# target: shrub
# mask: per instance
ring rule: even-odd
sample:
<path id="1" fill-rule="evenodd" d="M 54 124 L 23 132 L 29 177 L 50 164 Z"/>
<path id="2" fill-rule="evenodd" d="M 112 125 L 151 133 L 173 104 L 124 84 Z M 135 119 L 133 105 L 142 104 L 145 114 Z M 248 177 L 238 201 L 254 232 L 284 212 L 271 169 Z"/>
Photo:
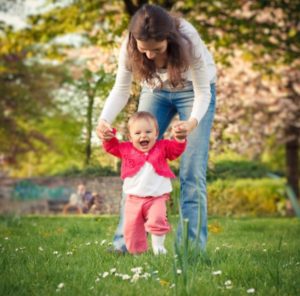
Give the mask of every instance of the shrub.
<path id="1" fill-rule="evenodd" d="M 220 160 L 215 163 L 214 167 L 208 169 L 207 178 L 208 182 L 213 181 L 217 179 L 238 179 L 249 178 L 253 179 L 262 178 L 266 177 L 268 173 L 268 168 L 264 165 L 258 162 L 253 161 L 241 160 Z"/>
<path id="2" fill-rule="evenodd" d="M 217 180 L 208 184 L 208 211 L 209 215 L 226 216 L 257 216 L 280 215 L 284 214 L 285 202 L 285 183 L 284 179 L 257 179 Z M 172 215 L 178 213 L 179 183 L 177 180 L 173 185 L 172 199 L 173 199 L 171 210 Z"/>
<path id="3" fill-rule="evenodd" d="M 268 177 L 267 176 L 270 170 L 267 166 L 259 162 L 239 159 L 239 160 L 233 159 L 235 160 L 227 159 L 219 159 L 221 160 L 216 160 L 213 164 L 208 167 L 207 174 L 207 181 L 210 182 L 214 181 L 218 179 L 236 179 L 251 178 L 255 179 Z M 176 175 L 179 176 L 179 165 L 175 162 L 171 162 L 170 165 L 171 168 Z M 281 171 L 279 175 L 282 175 Z M 277 174 L 280 172 L 276 172 Z"/>
<path id="4" fill-rule="evenodd" d="M 218 180 L 208 185 L 208 210 L 211 215 L 242 216 L 240 215 L 262 216 L 267 215 L 282 214 L 285 202 L 285 184 L 283 179 L 249 179 L 227 180 Z"/>
<path id="5" fill-rule="evenodd" d="M 120 172 L 115 171 L 112 167 L 108 166 L 89 166 L 85 168 L 72 167 L 62 172 L 55 174 L 55 176 L 74 177 L 86 177 L 105 176 L 118 176 Z"/>

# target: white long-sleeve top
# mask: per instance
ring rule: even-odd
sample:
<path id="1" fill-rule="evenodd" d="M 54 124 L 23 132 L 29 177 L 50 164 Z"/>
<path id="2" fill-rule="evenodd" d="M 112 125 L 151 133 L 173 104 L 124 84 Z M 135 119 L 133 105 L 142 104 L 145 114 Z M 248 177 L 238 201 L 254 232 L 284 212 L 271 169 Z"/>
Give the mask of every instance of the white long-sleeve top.
<path id="1" fill-rule="evenodd" d="M 210 83 L 214 83 L 216 80 L 216 67 L 212 56 L 196 30 L 190 23 L 181 18 L 179 30 L 191 40 L 192 54 L 190 61 L 190 65 L 187 71 L 182 74 L 182 77 L 192 82 L 194 93 L 194 103 L 190 117 L 195 119 L 199 122 L 207 111 L 211 96 L 210 89 Z M 121 110 L 124 108 L 128 101 L 130 93 L 133 73 L 126 67 L 128 56 L 127 50 L 128 36 L 122 44 L 119 56 L 117 73 L 115 83 L 104 105 L 100 118 L 112 123 Z M 168 73 L 161 71 L 157 72 L 163 83 L 168 81 Z M 143 81 L 142 84 L 146 85 Z"/>
<path id="2" fill-rule="evenodd" d="M 128 194 L 135 195 L 140 197 L 153 196 L 160 196 L 164 194 L 172 191 L 171 179 L 157 174 L 152 166 L 149 162 L 145 162 L 145 163 L 139 171 L 138 173 L 131 177 L 125 177 L 123 185 L 123 192 L 128 195 Z"/>

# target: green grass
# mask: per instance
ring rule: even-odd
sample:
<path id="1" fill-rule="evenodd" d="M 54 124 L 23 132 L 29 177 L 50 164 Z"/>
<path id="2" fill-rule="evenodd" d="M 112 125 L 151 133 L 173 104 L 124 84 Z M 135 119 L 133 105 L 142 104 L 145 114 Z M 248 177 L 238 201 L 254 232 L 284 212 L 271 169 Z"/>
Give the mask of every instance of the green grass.
<path id="1" fill-rule="evenodd" d="M 107 252 L 117 221 L 117 217 L 17 217 L 0 217 L 0 295 L 138 295 L 245 295 L 253 295 L 246 291 L 251 288 L 255 289 L 255 295 L 300 295 L 300 221 L 295 218 L 265 218 L 255 219 L 211 218 L 209 222 L 210 229 L 209 240 L 206 254 L 188 258 L 187 274 L 187 283 L 183 283 L 183 274 L 176 275 L 174 271 L 174 232 L 168 235 L 166 244 L 169 251 L 168 256 L 154 256 L 151 252 L 138 256 L 112 254 Z M 136 282 L 131 281 L 133 274 L 131 269 L 135 267 L 143 267 L 142 273 L 146 278 L 136 276 Z M 178 218 L 172 217 L 171 221 L 175 230 Z M 124 281 L 121 276 L 127 274 L 132 277 Z M 225 281 L 231 281 L 231 285 L 227 285 L 230 289 L 226 288 Z M 110 274 L 111 268 L 116 268 L 116 273 Z M 64 283 L 64 287 L 59 289 L 59 283 Z M 217 271 L 221 271 L 220 275 L 213 275 Z M 105 272 L 109 273 L 107 277 L 102 277 Z"/>

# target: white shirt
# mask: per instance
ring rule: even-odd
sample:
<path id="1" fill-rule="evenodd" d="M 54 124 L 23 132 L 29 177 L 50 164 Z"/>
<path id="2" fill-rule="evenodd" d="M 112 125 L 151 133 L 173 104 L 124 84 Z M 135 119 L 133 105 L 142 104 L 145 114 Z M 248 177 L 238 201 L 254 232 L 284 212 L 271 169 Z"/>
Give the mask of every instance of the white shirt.
<path id="1" fill-rule="evenodd" d="M 164 177 L 157 174 L 154 169 L 152 165 L 147 161 L 138 172 L 137 174 L 131 177 L 126 177 L 123 184 L 123 192 L 126 194 L 136 195 L 140 197 L 153 196 L 160 196 L 164 194 L 172 191 L 172 187 L 170 178 Z"/>
<path id="2" fill-rule="evenodd" d="M 216 68 L 213 58 L 195 28 L 190 23 L 185 20 L 181 19 L 179 29 L 184 35 L 188 37 L 191 42 L 192 50 L 192 55 L 189 69 L 181 76 L 192 82 L 194 93 L 195 94 L 192 112 L 190 117 L 196 118 L 199 123 L 208 108 L 211 96 L 210 89 L 210 83 L 214 83 L 216 80 Z M 130 93 L 132 80 L 132 72 L 126 67 L 128 56 L 127 50 L 128 36 L 122 44 L 119 57 L 117 73 L 115 83 L 106 101 L 102 112 L 100 118 L 112 123 L 121 110 L 124 108 L 128 101 Z M 158 74 L 163 82 L 168 80 L 168 73 L 158 72 Z"/>
<path id="3" fill-rule="evenodd" d="M 69 203 L 70 205 L 74 206 L 79 205 L 77 206 L 82 206 L 82 199 L 80 195 L 76 193 L 74 193 L 70 196 Z"/>

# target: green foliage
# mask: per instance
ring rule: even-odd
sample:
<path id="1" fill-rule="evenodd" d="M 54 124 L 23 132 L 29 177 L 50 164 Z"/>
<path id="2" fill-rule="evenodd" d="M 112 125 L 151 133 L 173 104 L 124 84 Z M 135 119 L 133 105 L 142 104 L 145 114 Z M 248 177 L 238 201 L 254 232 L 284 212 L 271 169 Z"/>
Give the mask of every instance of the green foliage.
<path id="1" fill-rule="evenodd" d="M 83 37 L 87 43 L 107 46 L 112 45 L 115 41 L 116 36 L 120 36 L 120 34 L 125 28 L 127 24 L 127 17 L 120 14 L 120 1 L 111 1 L 108 4 L 107 1 L 99 0 L 83 1 L 85 0 L 73 0 L 64 5 L 59 5 L 44 13 L 31 15 L 27 19 L 29 27 L 15 32 L 12 27 L 6 26 L 1 27 L 2 35 L 0 38 L 3 44 L 0 49 L 0 55 L 8 55 L 12 53 L 22 53 L 28 56 L 35 56 L 61 59 L 66 56 L 64 49 L 71 46 L 58 42 L 53 42 L 56 38 L 69 34 L 77 34 Z"/>
<path id="2" fill-rule="evenodd" d="M 254 1 L 233 1 L 229 0 L 221 1 L 215 0 L 213 1 L 186 1 L 180 6 L 180 10 L 191 20 L 201 33 L 204 39 L 216 49 L 216 56 L 219 61 L 227 62 L 226 57 L 232 54 L 237 47 L 248 53 L 257 68 L 268 73 L 274 66 L 283 63 L 288 65 L 299 58 L 300 46 L 300 34 L 297 25 L 299 22 L 299 13 L 300 5 L 298 1 L 290 0 Z"/>
<path id="3" fill-rule="evenodd" d="M 36 14 L 28 17 L 29 27 L 16 31 L 11 27 L 1 24 L 0 71 L 1 86 L 0 90 L 2 97 L 0 103 L 0 153 L 4 156 L 5 162 L 13 168 L 12 172 L 15 176 L 28 175 L 43 175 L 47 172 L 50 174 L 65 169 L 67 161 L 69 166 L 77 164 L 78 160 L 83 161 L 79 151 L 87 154 L 86 160 L 88 164 L 91 153 L 91 135 L 95 118 L 91 116 L 94 109 L 94 99 L 106 96 L 109 88 L 111 88 L 112 79 L 108 82 L 109 75 L 101 69 L 96 73 L 91 73 L 87 68 L 84 72 L 84 78 L 77 80 L 66 76 L 63 65 L 54 66 L 50 63 L 45 63 L 45 57 L 58 60 L 62 62 L 67 52 L 65 48 L 71 46 L 58 43 L 55 39 L 66 34 L 73 33 L 80 34 L 88 44 L 98 43 L 103 32 L 115 28 L 116 32 L 110 35 L 113 42 L 118 34 L 116 25 L 118 21 L 112 21 L 119 12 L 111 2 L 108 6 L 105 1 L 93 0 L 95 1 L 72 1 L 65 5 L 59 5 L 43 14 Z M 77 92 L 85 92 L 83 99 L 88 98 L 87 112 L 83 115 L 86 119 L 85 129 L 83 128 L 84 120 L 77 114 L 73 117 L 72 103 L 62 105 L 57 98 L 57 89 L 61 87 L 63 82 L 77 84 Z M 64 116 L 67 116 L 66 125 L 55 131 L 51 128 L 50 117 L 53 121 L 52 126 Z M 85 132 L 86 146 L 84 151 L 82 143 L 78 145 L 81 136 L 78 132 L 78 125 L 81 121 L 81 133 Z M 71 121 L 76 127 L 76 133 L 70 132 Z M 69 136 L 75 136 L 72 143 L 65 139 Z M 111 22 L 109 28 L 103 24 L 104 20 Z M 48 121 L 49 130 L 45 128 L 44 121 Z M 29 163 L 28 168 L 25 161 Z M 73 66 L 77 63 L 73 61 Z"/>
<path id="4" fill-rule="evenodd" d="M 93 166 L 87 166 L 83 168 L 82 169 L 75 166 L 72 167 L 63 171 L 59 172 L 54 175 L 58 176 L 77 177 L 87 177 L 108 176 L 118 176 L 120 172 L 115 171 L 112 167 L 108 166 L 105 166 L 95 165 Z"/>
<path id="5" fill-rule="evenodd" d="M 208 168 L 207 173 L 207 180 L 209 183 L 214 181 L 218 179 L 233 179 L 254 178 L 254 179 L 267 177 L 270 172 L 269 165 L 268 166 L 260 162 L 246 160 L 240 157 L 239 159 L 234 158 L 232 159 L 226 157 L 224 158 L 220 158 L 212 161 Z M 179 177 L 179 162 L 171 162 L 170 166 L 173 172 Z M 277 170 L 273 167 L 277 173 L 283 174 L 277 168 Z"/>
<path id="6" fill-rule="evenodd" d="M 286 153 L 284 145 L 276 145 L 276 144 L 273 140 L 267 142 L 270 142 L 261 156 L 261 160 L 265 163 L 270 170 L 277 173 L 277 174 L 281 175 L 285 173 L 286 169 L 285 165 L 286 159 L 285 155 Z M 299 160 L 300 158 L 300 150 L 299 152 Z"/>
<path id="7" fill-rule="evenodd" d="M 57 101 L 53 101 L 53 90 L 60 86 L 63 71 L 40 64 L 30 65 L 31 60 L 40 61 L 45 57 L 61 61 L 66 57 L 66 49 L 72 46 L 58 43 L 56 38 L 69 34 L 77 34 L 83 37 L 84 44 L 108 47 L 117 44 L 128 24 L 129 16 L 125 11 L 130 6 L 135 9 L 145 1 L 133 1 L 73 0 L 41 14 L 29 16 L 28 21 L 29 27 L 18 31 L 1 24 L 0 49 L 1 96 L 0 107 L 0 128 L 0 151 L 16 168 L 20 159 L 25 162 L 30 161 L 37 174 L 53 173 L 74 165 L 78 167 L 78 162 L 83 160 L 84 146 L 78 141 L 78 133 L 71 133 L 75 140 L 73 145 L 63 137 L 63 133 L 69 133 L 69 124 L 61 127 L 60 134 L 56 133 L 57 138 L 49 137 L 53 130 L 43 130 L 39 128 L 43 117 L 47 117 L 54 112 L 59 119 L 61 114 Z M 152 1 L 168 8 L 172 7 L 194 23 L 205 41 L 214 49 L 217 60 L 226 63 L 228 56 L 238 48 L 242 49 L 251 61 L 257 64 L 258 69 L 268 72 L 275 67 L 283 63 L 290 65 L 299 57 L 299 2 L 290 0 L 254 1 L 190 1 Z M 208 179 L 214 181 L 220 174 L 223 179 L 230 175 L 254 177 L 263 174 L 263 168 L 248 167 L 248 164 L 239 164 L 233 173 L 229 173 L 231 164 L 223 164 L 209 172 Z M 79 121 L 84 126 L 83 116 L 89 116 L 89 122 L 83 136 L 87 140 L 86 149 L 88 156 L 91 144 L 89 138 L 92 130 L 90 113 L 70 119 L 78 129 Z M 81 85 L 77 88 L 78 92 L 90 92 L 91 78 L 87 75 L 77 81 Z M 104 83 L 100 89 L 110 89 L 111 83 Z M 106 96 L 104 92 L 100 95 L 102 99 Z M 19 172 L 30 171 L 22 168 Z M 72 109 L 67 103 L 65 107 Z M 68 115 L 74 111 L 69 109 Z M 64 147 L 59 143 L 66 143 Z M 51 1 L 56 4 L 60 1 Z M 127 117 L 122 115 L 122 120 Z M 86 99 L 84 95 L 82 102 Z"/>
<path id="8" fill-rule="evenodd" d="M 270 179 L 244 179 L 240 180 L 218 180 L 208 185 L 208 210 L 211 215 L 240 216 L 247 215 L 259 216 L 270 215 L 277 215 L 284 214 L 285 202 L 285 181 L 282 179 L 278 180 Z"/>
<path id="9" fill-rule="evenodd" d="M 268 173 L 268 168 L 264 165 L 258 162 L 242 160 L 238 161 L 232 160 L 223 160 L 216 163 L 213 168 L 209 168 L 208 172 L 207 177 L 208 182 L 214 181 L 218 179 L 235 179 L 252 178 L 256 179 L 266 177 Z"/>
<path id="10" fill-rule="evenodd" d="M 95 101 L 97 96 L 101 98 L 106 98 L 111 87 L 113 83 L 113 76 L 105 71 L 102 66 L 97 72 L 93 72 L 88 69 L 84 69 L 83 78 L 76 80 L 74 79 L 72 82 L 76 89 L 83 93 L 83 97 L 87 102 L 87 106 L 85 112 L 85 122 L 84 126 L 86 135 L 85 136 L 85 158 L 84 165 L 90 165 L 92 152 L 92 141 L 93 121 L 96 121 L 95 118 L 99 114 L 94 115 L 95 107 Z"/>
<path id="11" fill-rule="evenodd" d="M 286 187 L 284 179 L 272 179 L 264 178 L 262 179 L 218 179 L 208 184 L 207 188 L 208 204 L 208 209 L 209 215 L 226 216 L 254 216 L 277 215 L 284 215 L 285 213 Z M 173 182 L 172 202 L 170 206 L 170 213 L 174 214 L 178 214 L 178 202 L 180 194 L 179 181 Z"/>
<path id="12" fill-rule="evenodd" d="M 58 107 L 54 102 L 52 95 L 54 89 L 60 85 L 65 77 L 63 68 L 46 65 L 42 66 L 36 63 L 27 65 L 23 60 L 17 59 L 10 61 L 4 61 L 5 65 L 9 65 L 9 71 L 0 72 L 0 90 L 1 94 L 0 107 L 0 150 L 11 163 L 16 163 L 19 156 L 29 151 L 37 151 L 37 145 L 47 146 L 51 145 L 49 138 L 46 137 L 44 132 L 39 128 L 44 119 L 57 113 Z"/>
<path id="13" fill-rule="evenodd" d="M 267 177 L 271 171 L 276 171 L 276 173 L 282 175 L 282 171 L 279 171 L 279 166 L 272 166 L 270 171 L 270 166 L 260 162 L 256 161 L 247 160 L 239 155 L 229 154 L 221 154 L 216 157 L 211 157 L 212 159 L 207 171 L 207 180 L 209 183 L 219 179 L 238 179 L 251 178 L 255 179 Z M 179 176 L 179 163 L 175 162 L 171 162 L 170 166 L 177 176 Z"/>
<path id="14" fill-rule="evenodd" d="M 36 131 L 44 136 L 48 141 L 46 145 L 37 141 L 33 142 L 34 148 L 26 151 L 19 155 L 17 165 L 11 167 L 11 174 L 18 177 L 31 176 L 39 176 L 51 175 L 68 167 L 68 166 L 80 164 L 82 157 L 83 145 L 80 139 L 82 127 L 82 123 L 70 114 L 65 111 L 62 115 L 59 111 L 54 114 L 48 116 L 44 116 L 34 127 Z"/>

